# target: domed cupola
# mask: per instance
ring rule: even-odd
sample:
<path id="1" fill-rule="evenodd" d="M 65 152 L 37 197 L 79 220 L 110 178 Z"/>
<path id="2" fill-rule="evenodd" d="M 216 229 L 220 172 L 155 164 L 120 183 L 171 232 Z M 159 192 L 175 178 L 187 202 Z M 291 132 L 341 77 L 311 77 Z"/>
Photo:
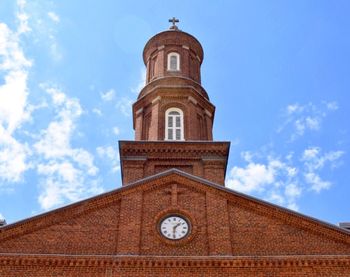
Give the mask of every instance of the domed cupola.
<path id="1" fill-rule="evenodd" d="M 169 30 L 159 33 L 154 36 L 146 43 L 143 53 L 143 59 L 147 69 L 146 84 L 139 94 L 137 102 L 133 105 L 133 114 L 135 134 L 135 140 L 212 140 L 212 126 L 214 117 L 215 107 L 209 102 L 209 98 L 207 93 L 201 85 L 201 76 L 200 69 L 203 59 L 203 50 L 201 45 L 197 39 L 191 35 L 178 29 L 175 23 L 179 21 L 174 18 L 170 20 L 173 23 Z"/>
<path id="2" fill-rule="evenodd" d="M 175 24 L 168 30 L 160 33 L 152 37 L 147 43 L 144 48 L 143 55 L 143 59 L 147 69 L 147 73 L 146 84 L 147 84 L 157 79 L 167 77 L 180 77 L 192 80 L 200 84 L 201 80 L 200 75 L 200 69 L 203 59 L 203 50 L 201 45 L 197 39 L 191 35 L 181 31 Z"/>

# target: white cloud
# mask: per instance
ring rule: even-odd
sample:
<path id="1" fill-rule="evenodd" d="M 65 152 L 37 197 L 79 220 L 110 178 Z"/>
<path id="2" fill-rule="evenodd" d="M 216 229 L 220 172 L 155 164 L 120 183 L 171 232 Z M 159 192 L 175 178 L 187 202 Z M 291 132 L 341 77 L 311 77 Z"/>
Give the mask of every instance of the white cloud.
<path id="1" fill-rule="evenodd" d="M 5 220 L 5 218 L 0 212 L 0 220 Z"/>
<path id="2" fill-rule="evenodd" d="M 23 18 L 22 23 L 23 29 L 26 29 L 30 22 L 31 38 L 32 42 L 36 45 L 41 45 L 45 47 L 49 51 L 42 54 L 49 54 L 53 62 L 60 62 L 63 58 L 63 52 L 57 39 L 56 32 L 57 34 L 57 27 L 60 21 L 59 15 L 52 9 L 53 5 L 53 1 L 43 1 L 38 4 L 38 1 L 29 1 L 23 5 L 22 11 L 26 10 L 30 11 L 30 16 L 26 13 L 27 17 Z"/>
<path id="3" fill-rule="evenodd" d="M 293 105 L 288 105 L 286 111 L 287 109 L 287 114 L 292 114 L 297 112 L 301 112 L 304 108 L 298 104 L 291 104 Z"/>
<path id="4" fill-rule="evenodd" d="M 345 151 L 331 151 L 323 154 L 321 147 L 309 147 L 303 151 L 301 159 L 304 165 L 305 170 L 304 175 L 305 182 L 310 185 L 310 189 L 314 191 L 319 192 L 322 190 L 331 188 L 332 183 L 324 180 L 319 176 L 319 172 L 328 164 L 331 169 L 337 167 L 341 162 L 340 158 L 344 155 Z"/>
<path id="5" fill-rule="evenodd" d="M 321 190 L 328 189 L 330 188 L 332 184 L 328 181 L 324 181 L 321 179 L 319 175 L 314 172 L 307 172 L 309 173 L 305 173 L 305 181 L 309 184 L 311 185 L 311 189 L 319 193 Z"/>
<path id="6" fill-rule="evenodd" d="M 323 101 L 321 105 L 316 105 L 312 103 L 309 103 L 305 105 L 296 104 L 288 105 L 285 110 L 284 115 L 284 122 L 277 130 L 278 134 L 284 130 L 291 133 L 289 140 L 290 142 L 294 141 L 298 138 L 303 136 L 306 132 L 313 131 L 313 132 L 321 130 L 323 119 L 328 116 L 329 113 L 334 111 L 338 109 L 338 104 L 334 101 L 329 102 Z"/>
<path id="7" fill-rule="evenodd" d="M 284 206 L 294 210 L 298 210 L 297 200 L 305 193 L 315 192 L 319 193 L 323 190 L 328 189 L 332 186 L 332 182 L 327 180 L 323 180 L 321 176 L 323 172 L 334 168 L 341 163 L 341 158 L 345 153 L 342 151 L 331 151 L 324 153 L 320 147 L 308 147 L 302 151 L 299 158 L 294 153 L 290 153 L 283 158 L 276 157 L 272 154 L 264 155 L 247 151 L 241 153 L 241 156 L 246 165 L 241 167 L 237 166 L 233 167 L 229 172 L 226 182 L 227 187 L 246 193 L 254 195 Z"/>
<path id="8" fill-rule="evenodd" d="M 113 127 L 113 132 L 117 137 L 120 133 L 120 129 L 117 127 Z"/>
<path id="9" fill-rule="evenodd" d="M 277 204 L 286 206 L 295 210 L 299 209 L 298 208 L 296 201 L 301 195 L 302 189 L 299 184 L 297 174 L 298 170 L 294 167 L 288 164 L 288 159 L 285 163 L 280 159 L 271 156 L 266 157 L 266 161 L 258 163 L 253 161 L 253 156 L 259 157 L 260 155 L 247 152 L 243 152 L 241 156 L 247 160 L 247 153 L 249 153 L 248 158 L 248 164 L 244 167 L 235 167 L 230 170 L 225 184 L 230 188 L 246 193 L 255 195 Z"/>
<path id="10" fill-rule="evenodd" d="M 51 161 L 47 164 L 39 164 L 37 170 L 39 174 L 44 175 L 51 176 L 55 174 L 56 172 L 60 176 L 64 182 L 73 183 L 78 179 L 79 172 L 78 171 L 70 162 L 66 161 L 59 163 Z"/>
<path id="11" fill-rule="evenodd" d="M 94 165 L 94 158 L 92 155 L 92 154 L 85 150 L 80 148 L 76 149 L 73 149 L 72 152 L 72 158 L 78 165 L 82 166 L 87 169 L 86 173 L 91 176 L 95 176 L 98 172 L 98 168 Z"/>
<path id="12" fill-rule="evenodd" d="M 119 155 L 117 150 L 115 150 L 115 148 L 111 146 L 101 146 L 96 148 L 96 150 L 99 157 L 104 160 L 107 158 L 111 164 L 112 170 L 112 172 L 115 172 L 120 170 L 119 159 Z"/>
<path id="13" fill-rule="evenodd" d="M 11 183 L 20 181 L 24 172 L 31 167 L 27 162 L 27 157 L 30 152 L 26 145 L 19 142 L 5 131 L 0 124 L 0 179 Z"/>
<path id="14" fill-rule="evenodd" d="M 301 186 L 300 188 L 297 184 L 291 183 L 290 183 L 286 185 L 285 190 L 285 195 L 291 198 L 295 198 L 300 196 L 302 192 Z"/>
<path id="15" fill-rule="evenodd" d="M 289 203 L 287 206 L 287 208 L 295 211 L 298 211 L 299 209 L 298 205 L 294 202 L 293 203 Z"/>
<path id="16" fill-rule="evenodd" d="M 273 191 L 272 190 L 269 196 L 268 196 L 266 200 L 277 204 L 279 205 L 283 205 L 285 202 L 285 200 L 283 196 L 278 193 L 277 193 Z"/>
<path id="17" fill-rule="evenodd" d="M 306 160 L 311 160 L 315 159 L 318 155 L 320 151 L 320 148 L 318 147 L 310 147 L 306 149 L 305 149 L 302 156 L 302 160 L 308 161 Z"/>
<path id="18" fill-rule="evenodd" d="M 18 34 L 13 32 L 4 24 L 0 23 L 0 72 L 4 72 L 4 84 L 0 86 L 0 122 L 7 130 L 11 134 L 22 123 L 30 117 L 27 111 L 27 104 L 28 92 L 27 85 L 28 69 L 31 65 L 30 61 L 26 59 L 23 51 L 20 46 Z"/>
<path id="19" fill-rule="evenodd" d="M 107 92 L 103 93 L 103 92 L 100 94 L 103 101 L 112 101 L 115 97 L 115 90 L 113 89 L 108 90 Z"/>
<path id="20" fill-rule="evenodd" d="M 51 11 L 47 13 L 48 17 L 53 21 L 56 23 L 59 23 L 60 22 L 60 18 L 59 17 L 55 12 Z"/>
<path id="21" fill-rule="evenodd" d="M 290 151 L 282 157 L 276 156 L 273 150 L 273 142 L 255 152 L 249 151 L 245 151 L 241 152 L 241 157 L 245 165 L 234 167 L 229 171 L 226 182 L 227 186 L 245 193 L 252 194 L 259 197 L 294 210 L 298 210 L 298 199 L 309 193 L 319 193 L 323 190 L 329 189 L 333 184 L 331 180 L 326 180 L 328 171 L 332 170 L 342 164 L 342 157 L 346 152 L 339 150 L 334 150 L 327 152 L 322 151 L 321 147 L 307 147 L 299 152 L 297 146 L 294 151 Z M 337 102 L 333 101 L 324 101 L 317 105 L 310 103 L 301 106 L 299 103 L 289 105 L 285 108 L 284 113 L 283 124 L 278 128 L 277 133 L 285 132 L 290 143 L 309 132 L 316 132 L 322 129 L 322 124 L 324 120 L 330 113 L 339 109 Z"/>
<path id="22" fill-rule="evenodd" d="M 339 107 L 336 101 L 331 101 L 333 102 L 325 102 L 326 105 L 328 110 L 333 111 L 337 110 Z"/>
<path id="23" fill-rule="evenodd" d="M 308 117 L 303 117 L 295 120 L 294 124 L 296 132 L 292 135 L 292 139 L 293 141 L 296 137 L 304 135 L 304 133 L 306 130 L 310 130 L 315 131 L 320 129 L 321 121 L 322 121 L 321 117 L 316 116 L 312 117 L 310 116 L 306 116 Z"/>
<path id="24" fill-rule="evenodd" d="M 248 193 L 256 191 L 264 191 L 267 186 L 271 185 L 278 186 L 279 182 L 275 179 L 285 170 L 288 174 L 292 169 L 288 166 L 276 158 L 268 157 L 267 164 L 259 163 L 254 163 L 252 160 L 252 154 L 249 152 L 243 152 L 242 155 L 245 160 L 248 161 L 248 165 L 244 168 L 238 167 L 233 167 L 229 173 L 229 178 L 227 181 L 227 185 L 232 188 L 243 192 Z"/>
<path id="25" fill-rule="evenodd" d="M 67 98 L 65 94 L 56 88 L 48 87 L 46 89 L 47 93 L 51 95 L 53 103 L 57 113 L 56 120 L 53 120 L 45 130 L 41 131 L 41 138 L 34 146 L 37 152 L 45 156 L 45 158 L 59 158 L 67 155 L 72 156 L 72 150 L 70 144 L 71 137 L 75 128 L 75 121 L 79 118 L 82 113 L 82 109 L 77 99 Z M 45 89 L 45 84 L 41 87 Z"/>
<path id="26" fill-rule="evenodd" d="M 30 117 L 31 110 L 28 104 L 28 90 L 27 85 L 28 71 L 32 64 L 26 57 L 20 43 L 21 36 L 30 31 L 28 24 L 28 16 L 22 11 L 25 6 L 25 1 L 18 1 L 19 10 L 17 16 L 18 23 L 17 30 L 13 32 L 5 23 L 0 23 L 0 73 L 3 78 L 4 82 L 0 87 L 0 179 L 10 183 L 16 182 L 20 181 L 24 172 L 30 167 L 27 163 L 27 157 L 29 153 L 28 147 L 19 141 L 15 136 L 15 131 L 19 129 Z"/>
<path id="27" fill-rule="evenodd" d="M 230 177 L 227 182 L 227 186 L 233 189 L 239 190 L 239 191 L 247 193 L 254 191 L 259 191 L 264 190 L 265 186 L 274 183 L 274 174 L 269 168 L 269 167 L 263 164 L 249 163 L 245 168 L 235 167 L 232 168 L 229 174 Z"/>
<path id="28" fill-rule="evenodd" d="M 53 36 L 49 36 L 50 43 L 49 47 L 51 55 L 54 61 L 58 62 L 62 60 L 63 59 L 63 55 L 59 45 L 57 41 L 56 42 L 56 38 L 52 35 Z"/>
<path id="29" fill-rule="evenodd" d="M 28 106 L 27 99 L 28 95 L 27 88 L 27 75 L 28 73 L 24 70 L 11 70 L 5 77 L 5 84 L 0 87 L 0 124 L 11 134 L 25 121 L 29 119 L 30 115 L 28 111 Z"/>
<path id="30" fill-rule="evenodd" d="M 85 149 L 72 147 L 72 143 L 77 127 L 77 122 L 83 113 L 79 100 L 69 97 L 63 92 L 54 87 L 46 85 L 40 86 L 46 91 L 50 98 L 50 106 L 46 103 L 34 106 L 29 103 L 28 75 L 32 62 L 26 56 L 21 46 L 23 42 L 22 37 L 32 30 L 30 39 L 35 43 L 48 43 L 48 49 L 56 60 L 62 57 L 58 50 L 58 44 L 54 35 L 55 31 L 53 23 L 58 23 L 59 19 L 58 15 L 53 12 L 47 13 L 47 8 L 37 7 L 35 3 L 22 0 L 17 2 L 17 30 L 13 31 L 6 24 L 0 23 L 0 76 L 3 81 L 0 86 L 0 181 L 1 187 L 22 180 L 23 174 L 27 169 L 34 169 L 39 177 L 40 193 L 38 200 L 43 209 L 48 209 L 68 201 L 77 200 L 88 195 L 101 192 L 100 180 L 96 176 L 99 170 L 94 164 L 94 156 Z M 55 114 L 54 118 L 48 118 L 49 122 L 46 128 L 33 134 L 24 128 L 24 123 L 32 119 L 32 114 L 36 109 L 43 108 L 53 108 Z M 29 147 L 28 143 L 23 143 L 17 138 L 19 131 L 31 139 L 34 143 Z M 25 9 L 33 11 L 31 15 L 27 14 Z M 48 15 L 52 20 L 47 20 Z"/>
<path id="31" fill-rule="evenodd" d="M 67 201 L 76 201 L 88 195 L 100 193 L 103 191 L 99 184 L 98 180 L 93 180 L 91 181 L 87 180 L 85 170 L 74 164 L 67 159 L 60 161 L 50 161 L 44 164 L 39 164 L 37 169 L 39 174 L 44 177 L 41 181 L 40 186 L 42 190 L 38 199 L 42 209 L 46 210 L 64 203 Z"/>
<path id="32" fill-rule="evenodd" d="M 31 31 L 31 29 L 29 26 L 29 16 L 25 11 L 25 10 L 27 3 L 25 0 L 19 0 L 17 1 L 18 11 L 16 16 L 19 23 L 17 31 L 19 35 L 20 34 L 26 33 Z"/>
<path id="33" fill-rule="evenodd" d="M 55 118 L 48 124 L 48 127 L 40 132 L 40 139 L 33 145 L 36 152 L 42 159 L 37 166 L 37 174 L 42 177 L 40 184 L 41 191 L 38 199 L 41 206 L 45 210 L 61 204 L 67 201 L 75 201 L 89 195 L 89 194 L 102 192 L 102 187 L 99 185 L 99 181 L 92 178 L 98 173 L 98 169 L 94 164 L 94 156 L 86 150 L 81 148 L 73 148 L 71 142 L 77 127 L 77 121 L 83 112 L 78 99 L 68 97 L 65 93 L 55 87 L 50 87 L 44 84 L 40 86 L 51 96 L 52 104 L 55 110 L 56 114 Z"/>
<path id="34" fill-rule="evenodd" d="M 242 157 L 244 161 L 248 162 L 252 162 L 253 156 L 253 154 L 252 153 L 248 151 L 245 151 L 241 153 L 241 157 Z"/>
<path id="35" fill-rule="evenodd" d="M 330 163 L 331 168 L 337 167 L 339 163 L 339 159 L 346 153 L 343 151 L 331 151 L 324 154 L 322 154 L 322 151 L 320 147 L 310 147 L 306 149 L 305 149 L 302 155 L 301 159 L 302 160 L 309 171 L 313 171 L 322 169 L 325 165 L 326 163 Z"/>
<path id="36" fill-rule="evenodd" d="M 305 125 L 311 130 L 319 130 L 320 128 L 320 123 L 321 123 L 319 118 L 315 117 L 308 117 L 310 116 L 306 117 L 305 121 Z"/>
<path id="37" fill-rule="evenodd" d="M 102 116 L 102 111 L 100 109 L 96 108 L 95 108 L 91 111 L 94 113 L 99 116 Z"/>
<path id="38" fill-rule="evenodd" d="M 133 101 L 130 99 L 126 97 L 123 97 L 117 102 L 116 107 L 123 115 L 129 117 L 131 115 L 132 105 Z"/>

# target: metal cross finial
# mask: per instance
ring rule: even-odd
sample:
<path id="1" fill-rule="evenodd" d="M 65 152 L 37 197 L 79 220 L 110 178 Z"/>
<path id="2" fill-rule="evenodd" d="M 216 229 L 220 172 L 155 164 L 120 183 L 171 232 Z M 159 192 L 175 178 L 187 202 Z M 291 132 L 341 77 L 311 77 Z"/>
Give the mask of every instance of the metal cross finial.
<path id="1" fill-rule="evenodd" d="M 179 20 L 180 19 L 176 19 L 174 16 L 172 19 L 169 19 L 169 23 L 170 21 L 173 25 L 169 28 L 172 29 L 173 29 L 177 30 L 178 28 L 176 25 L 177 22 L 178 24 Z"/>

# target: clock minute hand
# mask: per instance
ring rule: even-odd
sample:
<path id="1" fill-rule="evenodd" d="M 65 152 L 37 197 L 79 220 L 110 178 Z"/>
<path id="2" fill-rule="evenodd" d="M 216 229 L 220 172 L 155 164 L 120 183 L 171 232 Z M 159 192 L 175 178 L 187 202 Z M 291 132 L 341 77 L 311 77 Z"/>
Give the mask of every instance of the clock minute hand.
<path id="1" fill-rule="evenodd" d="M 174 231 L 181 223 L 177 223 L 177 224 L 173 226 Z"/>
<path id="2" fill-rule="evenodd" d="M 173 226 L 173 236 L 175 237 L 176 228 L 182 223 L 177 223 L 177 224 Z"/>

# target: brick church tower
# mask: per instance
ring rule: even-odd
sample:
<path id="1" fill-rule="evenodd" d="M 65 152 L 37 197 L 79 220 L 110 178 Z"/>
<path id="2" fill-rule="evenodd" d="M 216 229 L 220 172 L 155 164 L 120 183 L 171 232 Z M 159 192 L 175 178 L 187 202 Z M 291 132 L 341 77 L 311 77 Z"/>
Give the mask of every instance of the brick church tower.
<path id="1" fill-rule="evenodd" d="M 200 69 L 203 59 L 203 49 L 195 37 L 177 29 L 175 17 L 171 29 L 160 33 L 148 40 L 143 52 L 143 57 L 147 70 L 146 84 L 133 106 L 133 121 L 135 132 L 135 141 L 119 141 L 122 173 L 122 186 L 112 191 L 30 218 L 0 227 L 0 276 L 9 277 L 144 277 L 178 276 L 195 277 L 227 276 L 248 277 L 350 277 L 350 231 L 226 188 L 224 183 L 230 142 L 214 142 L 212 132 L 215 109 L 201 83 Z"/>
<path id="2" fill-rule="evenodd" d="M 164 171 L 171 168 L 175 168 L 202 178 L 224 185 L 225 175 L 230 142 L 213 142 L 212 132 L 215 110 L 214 105 L 210 102 L 208 94 L 201 85 L 201 74 L 200 69 L 203 59 L 203 50 L 201 44 L 190 34 L 180 31 L 173 21 L 174 25 L 169 30 L 157 34 L 148 41 L 143 52 L 143 59 L 147 69 L 146 83 L 133 106 L 133 120 L 135 132 L 135 141 L 120 141 L 120 150 L 123 186 L 148 176 Z"/>

